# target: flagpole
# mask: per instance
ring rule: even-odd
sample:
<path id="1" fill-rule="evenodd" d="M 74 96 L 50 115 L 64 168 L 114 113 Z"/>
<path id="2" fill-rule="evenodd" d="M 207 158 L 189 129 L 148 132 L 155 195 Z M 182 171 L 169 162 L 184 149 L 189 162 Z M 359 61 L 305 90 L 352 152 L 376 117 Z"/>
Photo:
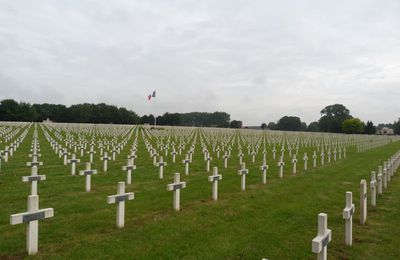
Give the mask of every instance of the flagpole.
<path id="1" fill-rule="evenodd" d="M 155 112 L 154 119 L 154 125 L 156 128 L 156 120 L 157 116 L 156 113 L 157 115 L 156 104 L 156 97 L 154 97 L 154 108 Z"/>

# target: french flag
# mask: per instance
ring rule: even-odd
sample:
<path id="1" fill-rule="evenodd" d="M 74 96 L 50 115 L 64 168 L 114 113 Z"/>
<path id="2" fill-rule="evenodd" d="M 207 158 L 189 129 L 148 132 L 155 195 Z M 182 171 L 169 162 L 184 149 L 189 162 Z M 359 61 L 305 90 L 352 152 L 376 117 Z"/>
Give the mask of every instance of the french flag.
<path id="1" fill-rule="evenodd" d="M 152 97 L 155 98 L 156 96 L 156 90 L 154 90 L 152 94 L 148 95 L 148 100 L 150 101 Z"/>

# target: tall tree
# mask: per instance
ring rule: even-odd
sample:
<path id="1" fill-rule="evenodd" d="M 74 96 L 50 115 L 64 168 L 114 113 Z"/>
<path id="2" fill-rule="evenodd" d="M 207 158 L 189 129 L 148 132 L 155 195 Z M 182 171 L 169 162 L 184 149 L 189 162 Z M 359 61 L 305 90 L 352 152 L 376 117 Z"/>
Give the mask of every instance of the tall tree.
<path id="1" fill-rule="evenodd" d="M 279 120 L 277 124 L 277 128 L 280 130 L 291 131 L 299 131 L 303 129 L 304 129 L 304 123 L 303 125 L 299 117 L 291 116 L 284 116 Z M 306 126 L 305 127 L 306 129 Z"/>
<path id="2" fill-rule="evenodd" d="M 376 132 L 376 128 L 373 123 L 372 121 L 367 121 L 367 122 L 364 128 L 364 133 L 367 134 L 375 134 Z"/>
<path id="3" fill-rule="evenodd" d="M 267 124 L 265 122 L 261 124 L 261 129 L 263 129 L 263 130 L 267 128 Z"/>
<path id="4" fill-rule="evenodd" d="M 350 114 L 350 112 L 344 105 L 340 104 L 336 104 L 328 106 L 321 110 L 321 117 L 319 120 L 319 129 L 324 132 L 331 132 L 338 133 L 342 132 L 342 124 L 344 120 L 352 118 Z"/>
<path id="5" fill-rule="evenodd" d="M 364 125 L 362 121 L 360 119 L 356 118 L 351 118 L 353 119 L 347 119 L 343 121 L 342 125 L 342 129 L 344 133 L 353 134 L 360 134 L 364 132 Z"/>

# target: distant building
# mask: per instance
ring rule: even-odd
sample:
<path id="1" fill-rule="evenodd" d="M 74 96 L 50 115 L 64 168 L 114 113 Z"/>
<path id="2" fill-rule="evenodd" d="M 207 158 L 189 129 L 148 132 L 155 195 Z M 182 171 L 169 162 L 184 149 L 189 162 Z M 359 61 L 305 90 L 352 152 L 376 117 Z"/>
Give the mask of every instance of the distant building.
<path id="1" fill-rule="evenodd" d="M 377 134 L 380 135 L 392 135 L 394 134 L 394 130 L 390 128 L 386 127 L 381 127 L 383 128 L 377 129 Z"/>
<path id="2" fill-rule="evenodd" d="M 43 120 L 43 123 L 52 123 L 53 121 L 48 118 L 45 120 Z"/>

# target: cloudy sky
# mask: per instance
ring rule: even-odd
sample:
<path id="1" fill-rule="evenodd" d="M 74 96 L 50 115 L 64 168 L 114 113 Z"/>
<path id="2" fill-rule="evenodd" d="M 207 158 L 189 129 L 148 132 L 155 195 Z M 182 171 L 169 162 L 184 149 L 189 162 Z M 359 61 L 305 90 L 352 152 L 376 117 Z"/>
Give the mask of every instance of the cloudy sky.
<path id="1" fill-rule="evenodd" d="M 9 98 L 32 103 L 59 103 L 68 105 L 85 102 L 104 102 L 132 109 L 140 115 L 154 113 L 154 105 L 147 100 L 147 95 L 157 89 L 157 112 L 225 111 L 231 114 L 231 119 L 242 120 L 245 125 L 258 125 L 263 122 L 275 121 L 285 115 L 299 116 L 308 123 L 320 117 L 319 111 L 328 104 L 341 103 L 349 108 L 353 116 L 376 123 L 393 121 L 400 116 L 400 0 L 357 0 L 308 1 L 296 0 L 271 1 L 203 0 L 162 0 L 156 1 L 108 0 L 84 1 L 0 0 L 0 99 Z"/>

